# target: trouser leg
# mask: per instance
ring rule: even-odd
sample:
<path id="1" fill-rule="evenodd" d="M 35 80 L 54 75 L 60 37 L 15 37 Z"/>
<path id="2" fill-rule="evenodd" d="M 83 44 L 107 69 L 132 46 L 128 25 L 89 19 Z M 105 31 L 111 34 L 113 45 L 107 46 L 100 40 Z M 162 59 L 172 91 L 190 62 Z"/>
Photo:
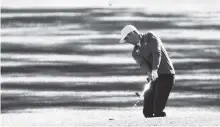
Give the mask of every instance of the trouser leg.
<path id="1" fill-rule="evenodd" d="M 154 90 L 155 92 L 154 88 L 155 89 L 154 85 L 150 84 L 150 88 L 145 92 L 144 96 L 144 100 L 143 113 L 145 117 L 149 117 L 153 116 L 153 109 L 154 95 Z"/>
<path id="2" fill-rule="evenodd" d="M 153 110 L 154 114 L 160 114 L 165 108 L 169 95 L 174 83 L 174 75 L 170 75 L 166 74 L 168 75 L 159 75 L 158 79 L 154 82 L 153 82 L 152 86 L 153 84 L 155 88 L 154 95 L 153 106 Z"/>

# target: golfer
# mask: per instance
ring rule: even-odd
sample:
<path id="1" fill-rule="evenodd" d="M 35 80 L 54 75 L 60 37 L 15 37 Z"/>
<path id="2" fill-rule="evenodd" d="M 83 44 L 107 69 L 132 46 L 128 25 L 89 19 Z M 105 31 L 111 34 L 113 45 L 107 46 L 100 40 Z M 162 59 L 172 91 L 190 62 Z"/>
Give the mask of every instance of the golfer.
<path id="1" fill-rule="evenodd" d="M 174 85 L 174 81 L 175 71 L 172 63 L 163 45 L 161 40 L 155 34 L 151 32 L 148 32 L 144 34 L 139 33 L 139 32 L 134 26 L 130 25 L 126 25 L 121 31 L 121 36 L 120 43 L 128 43 L 134 45 L 134 47 L 132 53 L 133 58 L 143 71 L 148 77 L 151 81 L 150 89 L 146 91 L 144 95 L 144 102 L 143 113 L 146 118 L 151 117 L 163 117 L 167 115 L 164 111 L 167 101 L 168 97 L 173 85 Z"/>

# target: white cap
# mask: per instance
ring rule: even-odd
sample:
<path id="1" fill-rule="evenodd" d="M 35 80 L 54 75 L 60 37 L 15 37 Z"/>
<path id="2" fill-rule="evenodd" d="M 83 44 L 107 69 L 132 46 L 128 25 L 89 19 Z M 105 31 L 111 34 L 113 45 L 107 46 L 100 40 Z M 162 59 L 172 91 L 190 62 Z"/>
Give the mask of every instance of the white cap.
<path id="1" fill-rule="evenodd" d="M 126 25 L 121 31 L 121 38 L 119 42 L 119 43 L 123 43 L 126 41 L 124 40 L 127 35 L 131 32 L 136 31 L 138 33 L 139 33 L 137 29 L 132 25 Z"/>

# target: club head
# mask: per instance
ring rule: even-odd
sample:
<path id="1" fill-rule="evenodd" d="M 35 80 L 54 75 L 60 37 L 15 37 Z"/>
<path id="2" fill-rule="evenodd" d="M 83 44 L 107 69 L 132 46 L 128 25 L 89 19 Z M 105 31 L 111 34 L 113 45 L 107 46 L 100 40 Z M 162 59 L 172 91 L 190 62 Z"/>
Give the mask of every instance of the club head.
<path id="1" fill-rule="evenodd" d="M 137 92 L 135 92 L 136 96 L 138 96 L 140 99 L 140 94 Z"/>

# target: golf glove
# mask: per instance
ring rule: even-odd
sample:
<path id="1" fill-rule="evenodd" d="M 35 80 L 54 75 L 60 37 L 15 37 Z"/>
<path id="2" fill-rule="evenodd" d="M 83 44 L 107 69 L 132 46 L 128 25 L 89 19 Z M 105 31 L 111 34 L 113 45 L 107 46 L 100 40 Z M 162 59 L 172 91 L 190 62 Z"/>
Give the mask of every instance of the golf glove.
<path id="1" fill-rule="evenodd" d="M 158 77 L 157 70 L 152 70 L 152 72 L 150 73 L 148 73 L 148 77 L 151 81 L 155 81 Z"/>

